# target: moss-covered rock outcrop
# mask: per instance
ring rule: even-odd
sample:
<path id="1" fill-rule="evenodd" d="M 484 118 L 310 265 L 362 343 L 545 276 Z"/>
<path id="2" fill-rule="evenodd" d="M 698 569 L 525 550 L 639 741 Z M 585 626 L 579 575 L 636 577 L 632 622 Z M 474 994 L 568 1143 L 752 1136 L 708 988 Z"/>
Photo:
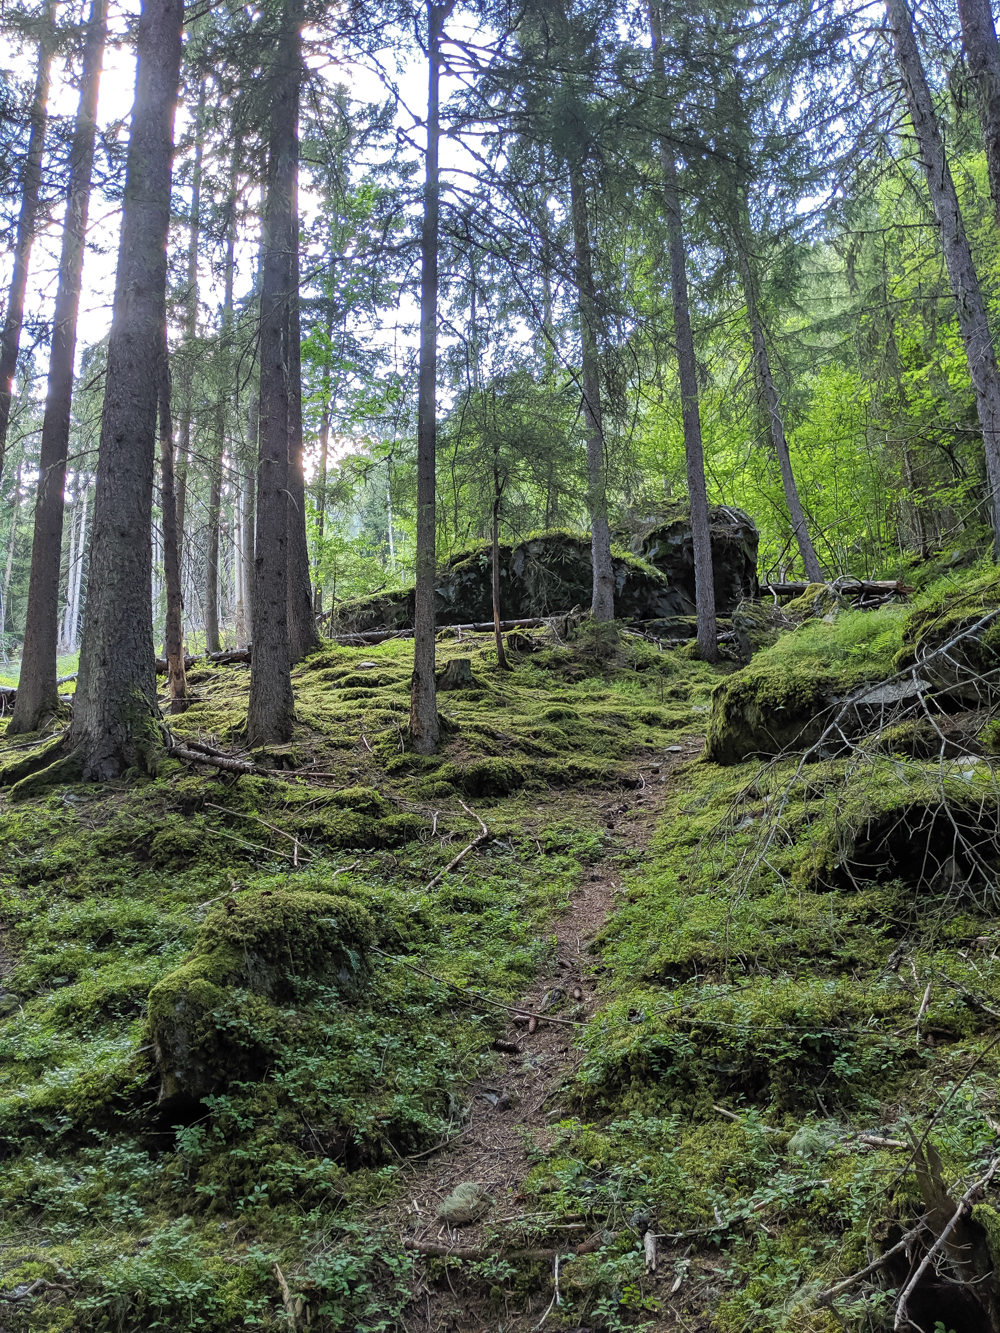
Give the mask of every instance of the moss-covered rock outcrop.
<path id="1" fill-rule="evenodd" d="M 753 658 L 752 662 L 715 688 L 709 726 L 706 756 L 711 762 L 728 765 L 815 745 L 836 716 L 845 735 L 861 735 L 870 731 L 890 708 L 895 714 L 908 697 L 916 703 L 927 682 L 911 680 L 880 687 L 893 672 L 893 658 L 900 640 L 902 608 L 887 606 L 876 612 L 843 612 L 834 623 L 810 618 L 799 628 Z M 830 737 L 831 752 L 837 747 L 838 738 Z"/>
<path id="2" fill-rule="evenodd" d="M 300 982 L 308 980 L 334 987 L 347 999 L 357 995 L 365 982 L 365 951 L 375 938 L 369 914 L 357 904 L 341 897 L 312 892 L 265 890 L 226 898 L 207 916 L 190 957 L 152 989 L 149 1000 L 149 1021 L 161 1083 L 159 1101 L 171 1105 L 197 1101 L 225 1085 L 231 1078 L 258 1078 L 291 1017 L 281 1008 L 295 1002 Z"/>
<path id="3" fill-rule="evenodd" d="M 934 685 L 942 698 L 956 706 L 973 708 L 995 702 L 1000 696 L 1000 571 L 991 566 L 981 573 L 953 586 L 946 586 L 913 610 L 903 626 L 902 645 L 896 660 L 896 668 L 914 667 Z"/>
<path id="4" fill-rule="evenodd" d="M 679 504 L 616 533 L 618 542 L 613 551 L 616 617 L 627 620 L 656 621 L 691 616 L 695 611 L 693 548 L 687 507 Z M 589 534 L 561 531 L 537 533 L 516 544 L 500 545 L 500 601 L 503 618 L 531 618 L 558 614 L 589 606 L 592 594 L 592 560 Z M 743 600 L 757 595 L 757 532 L 747 514 L 723 505 L 711 510 L 713 564 L 717 611 L 724 616 Z M 442 570 L 434 593 L 438 624 L 478 623 L 492 619 L 491 546 L 484 544 L 452 555 Z M 406 588 L 343 604 L 341 625 L 355 631 L 411 628 L 413 621 L 413 588 Z"/>

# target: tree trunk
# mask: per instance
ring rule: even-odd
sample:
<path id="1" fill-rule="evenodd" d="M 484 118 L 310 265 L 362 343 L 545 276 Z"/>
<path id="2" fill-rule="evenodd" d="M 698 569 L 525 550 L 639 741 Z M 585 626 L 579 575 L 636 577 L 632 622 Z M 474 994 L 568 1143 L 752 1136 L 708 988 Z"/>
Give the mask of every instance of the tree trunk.
<path id="1" fill-rule="evenodd" d="M 204 613 L 206 652 L 212 653 L 220 651 L 219 629 L 219 572 L 222 460 L 222 440 L 220 436 L 209 462 L 210 467 L 207 536 L 205 562 L 205 592 Z"/>
<path id="2" fill-rule="evenodd" d="M 201 80 L 195 118 L 195 135 L 186 283 L 184 335 L 177 375 L 180 402 L 179 445 L 175 476 L 178 547 L 183 560 L 188 471 L 191 448 L 193 370 L 193 341 L 196 335 L 199 298 L 198 265 L 200 226 L 200 206 L 203 170 L 203 130 L 205 114 L 206 82 Z"/>
<path id="3" fill-rule="evenodd" d="M 959 203 L 914 34 L 908 0 L 887 0 L 887 10 L 895 51 L 921 161 L 940 234 L 941 245 L 956 303 L 958 319 L 982 428 L 994 531 L 994 557 L 1000 559 L 1000 372 L 980 286 L 960 211 Z"/>
<path id="4" fill-rule="evenodd" d="M 252 608 L 254 592 L 255 558 L 256 488 L 259 430 L 259 388 L 252 386 L 247 432 L 247 458 L 242 462 L 245 472 L 241 479 L 243 496 L 242 503 L 242 542 L 244 605 L 244 616 L 242 630 L 238 629 L 238 647 L 247 647 L 251 638 Z"/>
<path id="5" fill-rule="evenodd" d="M 66 595 L 61 622 L 57 654 L 72 651 L 70 647 L 70 628 L 77 559 L 77 535 L 78 525 L 75 499 L 69 510 L 69 540 L 67 556 L 66 585 Z"/>
<path id="6" fill-rule="evenodd" d="M 493 476 L 492 537 L 492 563 L 491 567 L 492 603 L 498 669 L 507 670 L 508 666 L 501 629 L 500 584 L 499 517 L 503 489 L 500 483 L 498 469 L 494 465 Z"/>
<path id="7" fill-rule="evenodd" d="M 291 682 L 288 618 L 288 434 L 290 366 L 290 314 L 293 274 L 292 251 L 295 240 L 294 192 L 297 151 L 297 121 L 301 68 L 298 0 L 285 0 L 280 34 L 269 87 L 270 115 L 266 197 L 263 216 L 262 275 L 260 306 L 260 412 L 254 586 L 251 601 L 253 650 L 247 735 L 252 746 L 289 740 L 295 720 Z"/>
<path id="8" fill-rule="evenodd" d="M 964 44 L 970 73 L 976 89 L 979 119 L 985 149 L 990 190 L 998 223 L 1000 223 L 1000 50 L 990 0 L 959 0 L 958 6 Z"/>
<path id="9" fill-rule="evenodd" d="M 160 379 L 159 416 L 160 428 L 161 500 L 163 539 L 163 559 L 166 590 L 166 607 L 164 641 L 171 715 L 183 713 L 188 707 L 183 640 L 181 580 L 174 477 L 174 453 L 169 366 L 166 342 L 164 342 Z"/>
<path id="10" fill-rule="evenodd" d="M 23 465 L 23 452 L 18 460 L 11 506 L 11 524 L 8 542 L 2 594 L 2 607 L 0 607 L 0 642 L 5 662 L 7 659 L 7 650 L 6 637 L 9 618 L 9 601 L 21 499 L 21 485 Z"/>
<path id="11" fill-rule="evenodd" d="M 30 115 L 30 132 L 21 185 L 21 202 L 14 249 L 14 262 L 3 329 L 0 335 L 0 480 L 3 470 L 12 402 L 12 387 L 17 366 L 30 255 L 37 223 L 42 161 L 47 125 L 47 105 L 49 91 L 55 8 L 55 0 L 48 0 L 41 22 L 36 79 Z"/>
<path id="12" fill-rule="evenodd" d="M 166 248 L 169 223 L 173 124 L 179 77 L 183 7 L 181 0 L 145 0 L 138 27 L 136 89 L 128 149 L 119 254 L 98 459 L 89 584 L 78 682 L 68 746 L 85 779 L 113 779 L 129 768 L 154 769 L 159 728 L 152 633 L 151 576 L 151 525 L 159 378 L 165 335 Z"/>
<path id="13" fill-rule="evenodd" d="M 699 653 L 704 661 L 713 662 L 719 660 L 710 530 L 700 418 L 696 355 L 690 319 L 684 239 L 675 158 L 666 137 L 660 139 L 660 157 L 663 180 L 671 277 L 671 289 L 681 397 L 682 417 L 691 518 Z M 659 16 L 654 5 L 650 8 L 655 74 L 663 98 L 666 90 Z"/>
<path id="14" fill-rule="evenodd" d="M 81 615 L 84 562 L 87 551 L 87 516 L 89 489 L 86 480 L 83 485 L 80 500 L 75 568 L 68 634 L 69 652 L 77 652 L 79 645 L 79 632 Z"/>
<path id="15" fill-rule="evenodd" d="M 88 215 L 96 129 L 96 111 L 105 40 L 107 0 L 92 0 L 83 57 L 79 102 L 72 144 L 70 171 L 49 364 L 47 395 L 42 429 L 26 624 L 20 679 L 8 736 L 36 731 L 46 715 L 54 714 L 59 707 L 57 683 L 58 620 L 64 515 L 64 491 L 68 450 L 78 311 Z"/>
<path id="16" fill-rule="evenodd" d="M 571 212 L 574 248 L 574 281 L 577 289 L 582 359 L 583 412 L 585 421 L 588 488 L 588 507 L 591 523 L 593 582 L 591 614 L 596 621 L 606 622 L 614 619 L 614 578 L 607 506 L 605 445 L 601 399 L 596 305 L 586 188 L 580 163 L 573 163 L 570 167 Z"/>
<path id="17" fill-rule="evenodd" d="M 290 308 L 288 454 L 289 495 L 288 500 L 288 613 L 291 660 L 296 663 L 319 644 L 311 590 L 306 521 L 306 497 L 303 464 L 299 299 L 298 294 L 298 214 L 296 208 L 293 220 L 294 248 L 292 259 L 293 276 Z"/>
<path id="18" fill-rule="evenodd" d="M 771 371 L 760 310 L 756 278 L 748 251 L 749 231 L 747 211 L 741 199 L 739 206 L 741 215 L 737 224 L 736 247 L 751 334 L 753 352 L 758 381 L 768 417 L 772 442 L 778 462 L 787 506 L 790 514 L 793 532 L 809 582 L 824 582 L 824 575 L 809 533 L 790 459 L 779 399 Z"/>
<path id="19" fill-rule="evenodd" d="M 416 752 L 433 753 L 439 740 L 440 728 L 436 700 L 435 663 L 436 503 L 436 397 L 439 206 L 439 143 L 440 131 L 439 86 L 443 26 L 452 6 L 452 0 L 440 5 L 428 0 L 428 112 L 421 255 L 420 340 L 418 384 L 416 571 L 414 623 L 414 666 L 411 683 L 410 736 Z"/>

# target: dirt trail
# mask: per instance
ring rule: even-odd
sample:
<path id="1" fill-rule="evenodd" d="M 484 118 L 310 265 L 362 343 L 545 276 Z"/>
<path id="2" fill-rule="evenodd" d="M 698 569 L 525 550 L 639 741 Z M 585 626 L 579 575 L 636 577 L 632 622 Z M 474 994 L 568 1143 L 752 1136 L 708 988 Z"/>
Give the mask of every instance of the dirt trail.
<path id="1" fill-rule="evenodd" d="M 393 1218 L 406 1241 L 449 1249 L 476 1249 L 483 1243 L 485 1228 L 501 1222 L 514 1228 L 525 1209 L 518 1190 L 529 1169 L 529 1146 L 547 1147 L 551 1127 L 564 1113 L 558 1095 L 582 1058 L 574 1043 L 576 1027 L 541 1020 L 534 1033 L 512 1016 L 500 1040 L 518 1048 L 502 1055 L 507 1068 L 470 1086 L 470 1113 L 464 1129 L 448 1147 L 407 1165 L 412 1176 Z M 601 964 L 587 950 L 614 910 L 614 897 L 623 879 L 614 852 L 591 868 L 571 898 L 569 909 L 552 924 L 558 947 L 521 1002 L 527 1011 L 543 1012 L 548 996 L 555 1017 L 585 1022 L 600 1005 L 596 974 Z M 645 773 L 646 787 L 635 792 L 605 791 L 593 798 L 593 823 L 613 828 L 618 848 L 644 848 L 655 830 L 671 771 L 699 754 L 704 741 L 686 737 L 678 752 L 665 754 L 658 774 Z M 523 1322 L 510 1312 L 497 1324 L 447 1285 L 419 1282 L 419 1297 L 405 1317 L 408 1333 L 491 1333 L 502 1326 L 504 1333 L 515 1333 Z M 440 1203 L 462 1182 L 475 1182 L 488 1193 L 493 1205 L 484 1221 L 450 1229 L 436 1215 Z M 562 1236 L 567 1249 L 588 1238 L 583 1230 Z M 535 1311 L 526 1328 L 539 1317 Z M 555 1237 L 541 1244 L 556 1244 Z"/>

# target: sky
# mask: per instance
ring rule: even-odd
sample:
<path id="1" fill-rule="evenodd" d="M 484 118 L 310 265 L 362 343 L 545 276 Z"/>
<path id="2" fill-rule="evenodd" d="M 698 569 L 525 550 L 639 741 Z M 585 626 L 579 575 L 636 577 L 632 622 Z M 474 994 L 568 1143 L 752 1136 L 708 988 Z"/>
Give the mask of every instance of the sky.
<path id="1" fill-rule="evenodd" d="M 105 336 L 110 326 L 120 218 L 119 205 L 95 189 L 92 195 L 78 330 L 78 355 Z M 129 21 L 138 17 L 139 0 L 111 0 L 108 38 L 100 87 L 98 121 L 101 131 L 118 124 L 118 141 L 125 146 L 134 92 L 135 56 L 123 38 Z M 25 320 L 50 320 L 55 294 L 63 215 L 61 203 L 54 208 L 48 225 L 36 237 L 31 258 Z M 374 72 L 356 63 L 345 63 L 338 52 L 327 49 L 311 61 L 320 76 L 348 84 L 352 96 L 360 102 L 385 100 L 386 88 Z M 423 137 L 422 127 L 414 125 L 413 113 L 419 117 L 426 100 L 426 69 L 418 59 L 397 73 L 402 103 L 396 120 L 419 145 Z M 79 96 L 63 60 L 53 64 L 50 106 L 53 114 L 73 118 Z M 256 259 L 257 236 L 244 236 L 237 252 L 236 299 L 250 291 Z M 27 82 L 34 80 L 35 52 L 30 45 L 0 61 Z M 221 293 L 205 261 L 200 274 L 201 300 L 210 309 L 221 302 Z M 462 149 L 447 139 L 441 144 L 444 169 L 461 161 Z M 317 209 L 319 200 L 304 187 L 299 198 L 304 218 Z M 399 323 L 415 323 L 417 311 L 407 296 L 398 311 Z M 9 284 L 12 255 L 0 253 L 0 283 L 5 291 Z M 175 139 L 180 141 L 187 126 L 188 112 L 181 106 L 175 123 Z M 448 78 L 443 79 L 442 96 L 448 96 Z M 44 373 L 44 349 L 39 355 L 39 369 Z"/>

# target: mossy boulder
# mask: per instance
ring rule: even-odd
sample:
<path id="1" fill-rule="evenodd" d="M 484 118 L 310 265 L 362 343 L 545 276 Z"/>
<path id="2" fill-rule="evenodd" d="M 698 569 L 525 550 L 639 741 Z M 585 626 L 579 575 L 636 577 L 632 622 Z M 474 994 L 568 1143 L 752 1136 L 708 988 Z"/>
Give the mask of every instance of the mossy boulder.
<path id="1" fill-rule="evenodd" d="M 619 530 L 613 553 L 615 614 L 618 619 L 644 622 L 690 616 L 695 612 L 693 549 L 688 506 L 677 503 L 641 519 L 631 519 L 628 529 Z M 560 614 L 590 606 L 592 595 L 592 562 L 590 533 L 553 531 L 531 535 L 521 542 L 500 546 L 500 601 L 503 618 L 530 618 Z M 758 592 L 756 569 L 758 534 L 748 515 L 725 505 L 711 509 L 712 550 L 717 612 L 722 616 Z M 452 555 L 440 572 L 435 592 L 435 614 L 440 625 L 486 622 L 492 619 L 491 548 L 487 543 Z M 357 632 L 411 628 L 413 623 L 414 590 L 406 588 L 344 603 L 340 613 L 340 627 Z"/>
<path id="2" fill-rule="evenodd" d="M 376 937 L 370 916 L 359 904 L 339 896 L 297 890 L 264 890 L 228 897 L 213 908 L 203 924 L 193 950 L 183 964 L 154 987 L 149 996 L 148 1017 L 161 1085 L 158 1101 L 169 1108 L 194 1103 L 227 1085 L 234 1078 L 245 1080 L 261 1077 L 289 1021 L 294 1021 L 294 1008 L 302 981 L 313 981 L 335 988 L 348 1000 L 359 994 L 366 980 L 366 950 Z"/>
<path id="3" fill-rule="evenodd" d="M 827 618 L 836 616 L 838 612 L 849 607 L 849 601 L 827 583 L 810 583 L 804 593 L 786 603 L 783 609 L 785 615 L 789 620 L 801 622 L 811 617 Z"/>
<path id="4" fill-rule="evenodd" d="M 893 680 L 893 658 L 899 641 L 900 612 L 887 607 L 877 612 L 843 611 L 833 623 L 812 619 L 754 657 L 751 663 L 722 682 L 713 692 L 706 756 L 711 762 L 727 765 L 811 747 L 823 740 L 821 757 L 830 757 L 849 739 L 864 736 L 902 722 L 921 711 L 921 699 L 930 692 L 930 682 L 916 675 Z"/>
<path id="5" fill-rule="evenodd" d="M 949 588 L 912 612 L 903 627 L 903 644 L 896 661 L 900 670 L 912 665 L 931 681 L 942 697 L 953 705 L 972 707 L 994 704 L 1000 697 L 1000 570 L 990 566 L 982 575 L 959 587 Z"/>

